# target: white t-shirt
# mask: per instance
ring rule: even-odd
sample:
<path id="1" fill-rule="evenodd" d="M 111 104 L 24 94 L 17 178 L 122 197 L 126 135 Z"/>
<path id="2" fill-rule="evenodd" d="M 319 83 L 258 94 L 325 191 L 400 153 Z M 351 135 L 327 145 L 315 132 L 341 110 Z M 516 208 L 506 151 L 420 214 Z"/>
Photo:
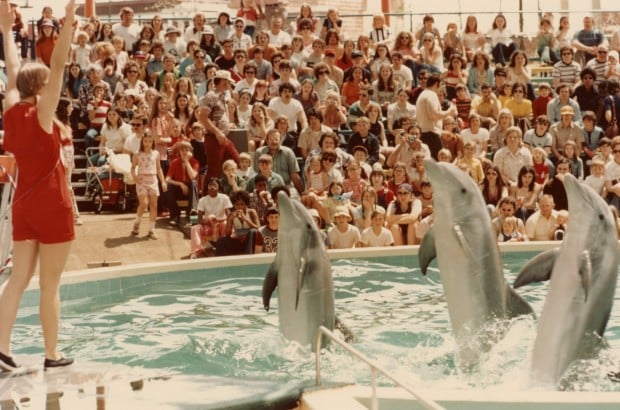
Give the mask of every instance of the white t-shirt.
<path id="1" fill-rule="evenodd" d="M 283 103 L 280 97 L 275 98 L 270 100 L 268 107 L 268 109 L 276 113 L 276 116 L 283 115 L 287 117 L 289 124 L 288 132 L 289 131 L 295 132 L 297 128 L 297 117 L 299 113 L 304 111 L 302 104 L 297 100 L 293 99 L 287 104 Z"/>
<path id="2" fill-rule="evenodd" d="M 233 206 L 228 195 L 222 193 L 218 193 L 215 198 L 208 195 L 200 198 L 197 206 L 197 210 L 203 212 L 206 216 L 214 215 L 217 220 L 225 220 L 227 217 L 225 210 L 233 207 Z"/>
<path id="3" fill-rule="evenodd" d="M 138 40 L 139 34 L 141 30 L 141 26 L 134 23 L 127 27 L 123 26 L 120 22 L 113 25 L 112 30 L 114 35 L 120 37 L 124 40 L 124 47 L 125 51 L 132 49 L 133 44 Z"/>
<path id="4" fill-rule="evenodd" d="M 441 119 L 437 120 L 433 120 L 434 115 L 442 111 L 438 95 L 434 90 L 426 89 L 420 95 L 416 103 L 416 119 L 422 133 L 431 132 L 440 135 L 442 130 L 441 123 L 442 123 Z"/>
<path id="5" fill-rule="evenodd" d="M 393 245 L 394 241 L 391 231 L 384 227 L 382 227 L 379 235 L 374 234 L 372 226 L 367 228 L 361 233 L 362 242 L 365 242 L 368 247 L 378 247 L 389 246 Z"/>
<path id="6" fill-rule="evenodd" d="M 482 152 L 482 146 L 487 146 L 489 139 L 489 132 L 487 129 L 480 127 L 477 133 L 473 134 L 469 127 L 461 132 L 461 136 L 463 140 L 463 143 L 470 142 L 474 144 L 476 149 L 476 156 L 479 156 Z"/>
<path id="7" fill-rule="evenodd" d="M 357 227 L 349 224 L 346 231 L 342 232 L 335 226 L 329 231 L 328 236 L 329 242 L 331 248 L 339 249 L 343 249 L 354 248 L 361 239 L 361 235 Z"/>

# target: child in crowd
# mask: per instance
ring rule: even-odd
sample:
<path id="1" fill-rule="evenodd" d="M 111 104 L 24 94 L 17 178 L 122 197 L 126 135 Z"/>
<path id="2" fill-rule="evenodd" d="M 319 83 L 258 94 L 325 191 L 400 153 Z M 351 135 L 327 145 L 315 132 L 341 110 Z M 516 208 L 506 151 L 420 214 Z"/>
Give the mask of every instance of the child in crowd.
<path id="1" fill-rule="evenodd" d="M 251 158 L 250 154 L 246 152 L 239 153 L 239 165 L 236 171 L 236 175 L 240 177 L 247 182 L 250 179 L 256 175 L 255 171 L 251 165 Z"/>
<path id="2" fill-rule="evenodd" d="M 215 249 L 215 245 L 219 237 L 226 234 L 226 220 L 232 206 L 229 196 L 219 192 L 219 180 L 216 178 L 210 178 L 207 182 L 207 194 L 200 199 L 197 206 L 198 218 L 198 224 L 193 226 L 190 231 L 191 245 L 191 259 L 208 254 L 214 254 Z"/>
<path id="3" fill-rule="evenodd" d="M 90 127 L 86 133 L 84 139 L 84 143 L 86 148 L 92 147 L 96 139 L 100 134 L 101 129 L 107 117 L 107 112 L 111 107 L 111 103 L 105 99 L 106 86 L 104 82 L 98 82 L 93 87 L 93 99 L 88 103 L 87 108 L 88 115 L 90 122 Z"/>
<path id="4" fill-rule="evenodd" d="M 542 115 L 546 115 L 547 111 L 547 106 L 552 98 L 550 85 L 543 81 L 538 87 L 537 92 L 537 96 L 532 103 L 532 110 L 533 118 L 537 118 Z"/>
<path id="5" fill-rule="evenodd" d="M 227 195 L 231 195 L 231 193 L 241 190 L 245 190 L 246 185 L 246 181 L 240 177 L 236 175 L 237 167 L 236 163 L 233 159 L 229 159 L 223 162 L 222 169 L 222 176 L 220 179 L 220 192 L 221 192 Z"/>
<path id="6" fill-rule="evenodd" d="M 361 243 L 363 247 L 372 247 L 393 246 L 394 240 L 391 231 L 385 227 L 385 211 L 382 209 L 372 211 L 371 216 L 371 226 L 365 229 L 361 235 Z"/>
<path id="7" fill-rule="evenodd" d="M 267 211 L 265 218 L 265 224 L 259 228 L 255 246 L 256 250 L 256 253 L 276 253 L 278 246 L 278 230 L 280 217 L 278 208 L 274 207 L 270 207 Z"/>
<path id="8" fill-rule="evenodd" d="M 85 31 L 80 31 L 77 36 L 77 45 L 74 46 L 71 52 L 71 62 L 77 63 L 81 67 L 82 72 L 87 72 L 89 65 L 93 62 L 93 58 L 91 46 L 88 43 L 88 35 Z"/>
<path id="9" fill-rule="evenodd" d="M 571 172 L 578 180 L 582 181 L 584 178 L 584 168 L 582 159 L 579 156 L 577 152 L 577 146 L 574 140 L 568 140 L 564 146 L 564 155 L 570 162 Z"/>
<path id="10" fill-rule="evenodd" d="M 348 195 L 344 194 L 343 183 L 335 181 L 330 183 L 327 194 L 327 196 L 323 201 L 318 208 L 319 213 L 326 224 L 331 224 L 333 221 L 333 217 L 338 207 L 344 207 L 347 209 L 351 208 L 350 194 Z"/>
<path id="11" fill-rule="evenodd" d="M 420 185 L 420 189 L 421 193 L 420 198 L 419 198 L 421 202 L 422 208 L 420 219 L 423 219 L 430 215 L 434 212 L 433 200 L 434 200 L 431 184 L 429 181 L 422 181 Z"/>
<path id="12" fill-rule="evenodd" d="M 308 159 L 308 166 L 305 172 L 306 190 L 301 198 L 302 202 L 308 208 L 315 208 L 318 202 L 322 201 L 325 197 L 326 190 L 329 186 L 329 176 L 323 167 L 320 154 L 312 154 Z"/>
<path id="13" fill-rule="evenodd" d="M 606 197 L 605 178 L 605 162 L 599 156 L 595 156 L 590 163 L 590 174 L 585 179 L 585 184 L 589 186 L 597 192 L 604 198 Z"/>
<path id="14" fill-rule="evenodd" d="M 517 224 L 518 222 L 516 216 L 508 216 L 503 219 L 500 232 L 498 236 L 498 242 L 508 242 L 523 241 L 523 237 L 519 232 L 517 228 Z"/>
<path id="15" fill-rule="evenodd" d="M 386 209 L 389 203 L 391 203 L 395 196 L 393 192 L 388 188 L 385 180 L 386 178 L 383 170 L 379 169 L 374 169 L 370 175 L 370 185 L 373 187 L 377 194 L 377 204 L 385 209 Z"/>
<path id="16" fill-rule="evenodd" d="M 343 185 L 344 192 L 348 194 L 350 193 L 350 199 L 353 204 L 358 205 L 361 203 L 361 192 L 368 184 L 367 180 L 364 177 L 366 176 L 361 173 L 363 172 L 360 165 L 357 161 L 352 161 L 349 165 L 346 170 L 347 178 L 345 178 Z"/>
<path id="17" fill-rule="evenodd" d="M 368 156 L 368 150 L 363 146 L 355 146 L 353 149 L 353 156 L 360 166 L 363 172 L 362 174 L 367 177 L 371 174 L 372 170 L 372 166 L 367 162 Z"/>
<path id="18" fill-rule="evenodd" d="M 205 149 L 205 128 L 200 122 L 196 122 L 191 126 L 190 143 L 192 146 L 194 154 L 194 158 L 198 161 L 200 166 L 199 170 L 198 187 L 199 194 L 202 195 L 204 191 L 204 184 L 207 171 L 207 161 Z"/>
<path id="19" fill-rule="evenodd" d="M 473 142 L 467 141 L 463 146 L 463 157 L 459 158 L 455 161 L 455 165 L 460 166 L 464 166 L 476 182 L 477 184 L 481 184 L 484 179 L 484 172 L 483 168 L 482 163 L 479 158 L 475 154 L 476 150 L 475 146 Z"/>
<path id="20" fill-rule="evenodd" d="M 550 168 L 548 164 L 547 157 L 547 152 L 543 148 L 539 147 L 535 147 L 532 151 L 533 165 L 535 172 L 535 181 L 537 184 L 544 185 L 546 184 L 550 177 Z"/>
<path id="21" fill-rule="evenodd" d="M 567 210 L 560 210 L 557 214 L 556 226 L 553 235 L 553 239 L 560 241 L 564 239 L 565 234 L 567 227 L 568 220 L 569 214 Z"/>
<path id="22" fill-rule="evenodd" d="M 613 50 L 608 53 L 608 67 L 605 73 L 605 79 L 608 81 L 620 81 L 620 69 L 619 54 L 617 50 Z"/>
<path id="23" fill-rule="evenodd" d="M 361 235 L 357 227 L 350 224 L 351 218 L 348 207 L 340 206 L 335 209 L 334 215 L 335 226 L 330 229 L 328 233 L 329 243 L 329 249 L 345 249 L 359 247 L 361 240 Z"/>
<path id="24" fill-rule="evenodd" d="M 455 89 L 456 95 L 452 101 L 455 105 L 457 109 L 457 115 L 458 129 L 462 130 L 469 127 L 469 116 L 471 112 L 472 100 L 468 93 L 466 86 L 462 84 L 458 84 Z"/>
<path id="25" fill-rule="evenodd" d="M 375 47 L 379 44 L 389 44 L 391 41 L 391 35 L 390 28 L 386 24 L 385 20 L 385 16 L 381 14 L 373 15 L 372 24 L 372 29 L 370 32 L 369 37 Z"/>
<path id="26" fill-rule="evenodd" d="M 141 139 L 139 152 L 133 155 L 132 162 L 131 173 L 134 181 L 136 182 L 136 190 L 139 200 L 136 217 L 131 234 L 135 236 L 139 234 L 139 230 L 142 216 L 148 206 L 150 217 L 150 221 L 148 237 L 152 239 L 158 239 L 154 229 L 157 216 L 157 199 L 160 195 L 157 182 L 158 178 L 161 184 L 163 192 L 167 191 L 167 186 L 160 163 L 159 154 L 154 148 L 154 139 L 150 132 L 146 131 Z"/>

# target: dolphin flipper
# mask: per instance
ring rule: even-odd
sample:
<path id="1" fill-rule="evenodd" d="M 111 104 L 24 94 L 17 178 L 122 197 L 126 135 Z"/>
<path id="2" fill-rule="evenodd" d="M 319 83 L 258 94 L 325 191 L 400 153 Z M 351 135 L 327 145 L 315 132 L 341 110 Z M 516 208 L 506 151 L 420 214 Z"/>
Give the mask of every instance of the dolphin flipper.
<path id="1" fill-rule="evenodd" d="M 506 302 L 507 314 L 509 318 L 513 318 L 522 315 L 527 315 L 531 314 L 535 317 L 534 311 L 528 302 L 512 288 L 507 286 Z"/>
<path id="2" fill-rule="evenodd" d="M 424 236 L 421 244 L 419 248 L 418 257 L 419 264 L 422 274 L 426 275 L 428 266 L 436 257 L 435 238 L 434 231 L 432 227 Z"/>
<path id="3" fill-rule="evenodd" d="M 560 252 L 560 248 L 556 248 L 541 253 L 533 258 L 522 267 L 518 276 L 514 282 L 513 287 L 517 288 L 533 282 L 538 282 L 545 281 L 550 279 L 553 266 Z"/>
<path id="4" fill-rule="evenodd" d="M 272 263 L 269 268 L 264 280 L 262 291 L 263 304 L 266 311 L 269 311 L 270 300 L 274 290 L 277 286 L 277 272 L 275 263 Z"/>

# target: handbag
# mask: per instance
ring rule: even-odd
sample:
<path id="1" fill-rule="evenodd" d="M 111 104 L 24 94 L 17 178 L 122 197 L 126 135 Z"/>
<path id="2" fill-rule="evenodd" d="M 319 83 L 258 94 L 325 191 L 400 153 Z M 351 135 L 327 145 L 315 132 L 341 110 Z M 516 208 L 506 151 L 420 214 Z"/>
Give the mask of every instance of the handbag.
<path id="1" fill-rule="evenodd" d="M 615 100 L 613 96 L 610 96 L 612 109 L 612 119 L 609 124 L 605 131 L 606 136 L 611 139 L 619 135 L 617 119 L 615 105 Z"/>

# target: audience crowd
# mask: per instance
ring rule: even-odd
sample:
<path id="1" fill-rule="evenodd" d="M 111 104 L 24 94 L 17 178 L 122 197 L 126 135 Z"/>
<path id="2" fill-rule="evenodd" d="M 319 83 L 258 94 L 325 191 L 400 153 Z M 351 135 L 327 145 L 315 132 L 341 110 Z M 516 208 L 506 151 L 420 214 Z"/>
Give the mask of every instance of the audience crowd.
<path id="1" fill-rule="evenodd" d="M 141 213 L 149 206 L 152 224 L 149 235 L 155 238 L 153 208 L 172 225 L 181 224 L 181 214 L 198 215 L 191 229 L 191 257 L 277 251 L 278 218 L 277 193 L 282 191 L 306 204 L 331 248 L 418 244 L 433 223 L 433 191 L 424 171 L 424 158 L 450 162 L 471 175 L 479 185 L 499 241 L 560 240 L 570 220 L 562 179 L 569 173 L 598 191 L 616 211 L 620 203 L 620 144 L 616 113 L 620 106 L 620 31 L 606 37 L 588 15 L 573 34 L 567 18 L 544 14 L 533 42 L 536 56 L 521 50 L 503 15 L 496 15 L 491 28 L 478 27 L 476 16 L 469 16 L 462 31 L 455 22 L 443 29 L 427 14 L 416 32 L 393 32 L 382 15 L 374 16 L 370 33 L 347 33 L 337 11 L 330 8 L 325 19 L 317 19 L 308 3 L 301 6 L 297 19 L 290 21 L 281 2 L 243 0 L 236 13 L 221 12 L 213 22 L 198 11 L 187 26 L 168 25 L 159 15 L 142 24 L 135 23 L 132 8 L 122 8 L 119 22 L 111 24 L 92 17 L 76 28 L 65 76 L 64 95 L 75 103 L 70 122 L 76 137 L 83 137 L 87 147 L 99 147 L 99 165 L 110 151 L 132 155 Z M 37 60 L 47 65 L 61 26 L 50 7 L 44 7 L 35 43 Z M 532 76 L 532 66 L 545 68 L 550 74 L 545 82 Z M 140 220 L 138 216 L 131 233 L 137 234 Z"/>

